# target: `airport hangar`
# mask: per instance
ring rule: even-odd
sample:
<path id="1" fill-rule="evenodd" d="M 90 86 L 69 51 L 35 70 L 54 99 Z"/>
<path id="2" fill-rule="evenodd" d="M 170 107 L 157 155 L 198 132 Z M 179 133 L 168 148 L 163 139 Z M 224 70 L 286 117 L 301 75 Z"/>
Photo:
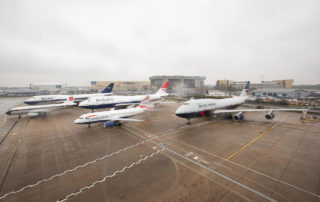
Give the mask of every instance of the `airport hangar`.
<path id="1" fill-rule="evenodd" d="M 141 94 L 152 93 L 159 89 L 163 84 L 164 82 L 169 81 L 170 83 L 169 89 L 174 92 L 178 92 L 181 94 L 186 95 L 191 93 L 195 95 L 205 93 L 204 86 L 204 82 L 207 77 L 199 76 L 168 76 L 162 75 L 164 76 L 151 76 L 149 81 L 91 81 L 91 91 L 97 91 L 104 88 L 107 85 L 112 82 L 115 84 L 113 90 L 114 94 L 124 95 L 125 94 Z"/>

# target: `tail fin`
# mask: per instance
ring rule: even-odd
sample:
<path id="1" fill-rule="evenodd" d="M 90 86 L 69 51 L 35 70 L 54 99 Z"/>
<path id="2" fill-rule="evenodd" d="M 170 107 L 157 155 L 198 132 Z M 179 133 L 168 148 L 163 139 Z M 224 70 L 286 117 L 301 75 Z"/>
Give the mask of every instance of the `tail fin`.
<path id="1" fill-rule="evenodd" d="M 168 81 L 166 81 L 162 86 L 156 93 L 157 94 L 159 94 L 163 96 L 167 96 L 168 94 L 168 92 L 167 92 L 170 82 Z"/>
<path id="2" fill-rule="evenodd" d="M 114 85 L 114 83 L 110 83 L 107 87 L 103 89 L 100 93 L 111 93 Z"/>
<path id="3" fill-rule="evenodd" d="M 74 101 L 74 97 L 68 97 L 67 100 L 62 104 L 69 105 L 76 105 L 76 103 Z"/>
<path id="4" fill-rule="evenodd" d="M 248 95 L 248 90 L 250 85 L 250 81 L 247 81 L 247 82 L 240 95 L 240 97 L 247 97 Z"/>
<path id="5" fill-rule="evenodd" d="M 149 105 L 150 97 L 151 96 L 147 96 L 140 102 L 139 107 L 139 108 L 143 108 L 144 109 L 149 110 L 153 109 L 153 106 Z"/>

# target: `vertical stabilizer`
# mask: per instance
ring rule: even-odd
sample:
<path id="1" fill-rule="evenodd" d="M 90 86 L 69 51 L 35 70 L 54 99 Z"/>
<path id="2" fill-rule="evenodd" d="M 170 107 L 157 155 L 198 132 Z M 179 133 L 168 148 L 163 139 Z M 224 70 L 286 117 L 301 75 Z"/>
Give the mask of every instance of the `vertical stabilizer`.
<path id="1" fill-rule="evenodd" d="M 250 81 L 247 81 L 247 82 L 240 95 L 240 97 L 247 97 L 248 95 L 248 90 L 250 85 Z"/>
<path id="2" fill-rule="evenodd" d="M 166 96 L 168 95 L 168 92 L 167 91 L 169 87 L 170 82 L 168 81 L 166 81 L 162 86 L 156 93 L 157 95 Z"/>
<path id="3" fill-rule="evenodd" d="M 107 87 L 103 89 L 100 93 L 111 93 L 113 89 L 114 83 L 110 83 Z"/>
<path id="4" fill-rule="evenodd" d="M 150 96 L 146 96 L 141 102 L 139 105 L 139 109 L 140 108 L 148 110 L 153 109 L 153 107 L 149 104 L 150 98 Z"/>

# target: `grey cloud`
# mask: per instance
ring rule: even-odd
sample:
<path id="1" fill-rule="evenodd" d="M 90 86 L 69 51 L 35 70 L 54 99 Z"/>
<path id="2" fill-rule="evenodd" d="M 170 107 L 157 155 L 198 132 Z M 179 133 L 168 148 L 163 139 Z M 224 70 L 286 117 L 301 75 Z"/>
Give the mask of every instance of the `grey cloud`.
<path id="1" fill-rule="evenodd" d="M 0 78 L 0 85 L 24 85 L 34 82 L 65 82 L 75 85 L 89 85 L 89 80 L 147 80 L 149 76 L 159 74 L 202 75 L 207 77 L 207 83 L 213 84 L 218 79 L 248 80 L 259 81 L 263 74 L 265 79 L 294 78 L 296 83 L 319 83 L 318 76 L 320 72 L 318 57 L 319 53 L 320 15 L 317 9 L 320 5 L 318 1 L 222 1 L 145 1 L 35 1 L 0 1 L 0 8 Z"/>

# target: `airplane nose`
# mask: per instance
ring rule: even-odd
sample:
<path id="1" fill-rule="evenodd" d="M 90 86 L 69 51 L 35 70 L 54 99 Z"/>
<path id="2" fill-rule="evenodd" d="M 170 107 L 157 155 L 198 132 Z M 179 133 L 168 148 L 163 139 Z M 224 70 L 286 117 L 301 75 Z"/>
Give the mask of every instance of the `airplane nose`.
<path id="1" fill-rule="evenodd" d="M 78 124 L 79 122 L 79 120 L 77 119 L 73 121 L 75 122 L 73 123 Z"/>
<path id="2" fill-rule="evenodd" d="M 11 111 L 7 111 L 6 113 L 7 115 L 11 115 Z"/>

